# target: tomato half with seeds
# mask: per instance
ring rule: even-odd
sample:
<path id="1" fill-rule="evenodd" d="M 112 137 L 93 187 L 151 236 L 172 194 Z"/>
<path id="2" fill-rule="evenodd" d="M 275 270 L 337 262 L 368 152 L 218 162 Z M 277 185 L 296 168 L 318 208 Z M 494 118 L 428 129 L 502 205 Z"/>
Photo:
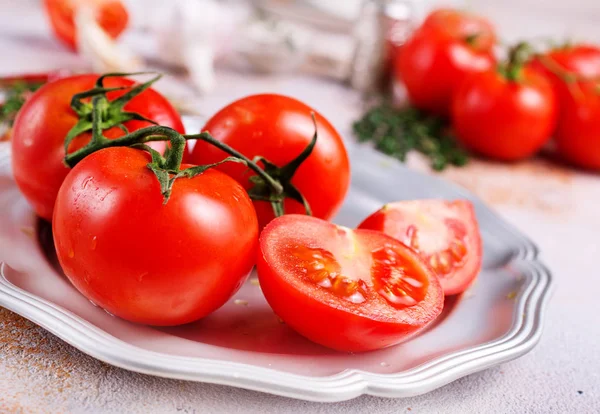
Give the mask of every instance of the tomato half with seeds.
<path id="1" fill-rule="evenodd" d="M 413 250 L 383 233 L 369 230 L 351 230 L 314 217 L 299 215 L 285 215 L 272 221 L 261 233 L 257 270 L 262 290 L 268 302 L 279 317 L 300 334 L 317 343 L 340 351 L 355 352 L 379 349 L 399 343 L 415 335 L 431 323 L 442 312 L 444 295 L 436 275 Z"/>
<path id="2" fill-rule="evenodd" d="M 78 116 L 69 105 L 73 95 L 92 89 L 99 76 L 94 74 L 87 74 L 63 78 L 47 83 L 31 95 L 20 110 L 14 122 L 12 134 L 12 164 L 14 177 L 19 188 L 39 216 L 50 221 L 57 193 L 69 169 L 64 163 L 64 140 L 68 133 L 79 120 Z M 160 124 L 184 133 L 184 128 L 178 112 L 161 94 L 150 88 L 130 100 L 124 107 L 124 110 L 138 113 Z M 118 77 L 105 78 L 104 85 L 109 88 L 134 85 L 134 80 Z M 76 137 L 71 143 L 68 152 L 72 152 L 86 145 L 91 137 L 91 132 L 86 132 Z M 124 123 L 130 132 L 152 125 L 148 122 L 134 120 Z M 112 139 L 125 135 L 121 129 L 114 127 L 102 132 L 107 138 Z M 110 102 L 122 95 L 127 91 L 116 91 L 106 94 Z M 165 142 L 158 141 L 150 145 L 160 152 L 165 149 Z"/>
<path id="3" fill-rule="evenodd" d="M 210 169 L 192 178 L 175 179 L 170 197 L 165 205 L 158 179 L 148 167 L 151 158 L 147 152 L 125 147 L 102 149 L 83 159 L 68 174 L 58 194 L 52 226 L 57 256 L 66 276 L 83 295 L 112 314 L 133 322 L 163 326 L 184 324 L 198 319 L 219 308 L 239 289 L 254 265 L 258 241 L 258 225 L 252 202 L 239 184 L 223 173 Z M 182 165 L 183 170 L 191 165 Z"/>
<path id="4" fill-rule="evenodd" d="M 481 268 L 482 246 L 478 225 L 472 204 L 465 200 L 450 201 L 438 200 L 414 200 L 389 203 L 363 221 L 358 228 L 382 231 L 415 250 L 431 267 L 438 275 L 445 295 L 452 295 L 462 293 L 472 284 Z"/>

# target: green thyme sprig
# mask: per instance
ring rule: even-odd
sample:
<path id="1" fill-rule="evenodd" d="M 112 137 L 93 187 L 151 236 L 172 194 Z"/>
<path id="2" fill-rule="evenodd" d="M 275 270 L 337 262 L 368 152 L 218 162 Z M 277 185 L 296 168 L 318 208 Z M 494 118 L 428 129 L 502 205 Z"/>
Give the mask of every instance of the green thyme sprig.
<path id="1" fill-rule="evenodd" d="M 412 107 L 401 109 L 395 108 L 388 103 L 382 103 L 372 108 L 359 120 L 355 122 L 353 126 L 354 132 L 360 142 L 372 141 L 378 150 L 403 162 L 405 161 L 407 153 L 413 150 L 420 152 L 430 159 L 431 168 L 437 171 L 441 171 L 449 165 L 462 166 L 468 162 L 468 155 L 456 142 L 449 128 L 448 122 L 436 116 L 428 115 Z"/>
<path id="2" fill-rule="evenodd" d="M 33 83 L 25 82 L 16 82 L 10 86 L 4 89 L 5 98 L 0 107 L 0 123 L 5 123 L 11 127 L 17 114 L 27 99 L 28 95 L 40 88 L 44 84 L 37 82 Z"/>

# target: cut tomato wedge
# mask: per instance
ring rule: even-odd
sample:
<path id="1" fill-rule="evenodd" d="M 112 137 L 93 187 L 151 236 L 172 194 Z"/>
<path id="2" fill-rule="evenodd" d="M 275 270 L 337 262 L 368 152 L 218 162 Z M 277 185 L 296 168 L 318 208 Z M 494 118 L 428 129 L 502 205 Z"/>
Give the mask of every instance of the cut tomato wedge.
<path id="1" fill-rule="evenodd" d="M 444 296 L 438 280 L 434 273 L 413 250 L 383 233 L 369 230 L 353 230 L 313 217 L 301 215 L 285 215 L 272 221 L 261 234 L 257 269 L 262 290 L 268 302 L 279 317 L 300 334 L 317 343 L 341 351 L 357 352 L 378 349 L 393 345 L 408 339 L 429 325 L 442 312 Z"/>
<path id="2" fill-rule="evenodd" d="M 377 230 L 393 237 L 418 252 L 437 274 L 446 296 L 462 293 L 472 284 L 481 268 L 482 248 L 480 233 L 472 204 L 465 200 L 450 201 L 440 200 L 416 200 L 389 203 L 363 221 L 358 228 Z"/>

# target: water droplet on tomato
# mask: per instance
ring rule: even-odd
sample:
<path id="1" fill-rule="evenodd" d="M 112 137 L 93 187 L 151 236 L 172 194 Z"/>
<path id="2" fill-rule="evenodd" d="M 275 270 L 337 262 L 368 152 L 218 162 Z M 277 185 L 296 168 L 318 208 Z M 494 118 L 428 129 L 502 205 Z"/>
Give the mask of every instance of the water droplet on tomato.
<path id="1" fill-rule="evenodd" d="M 70 248 L 68 252 L 68 257 L 70 258 L 74 258 L 75 254 L 74 250 L 72 249 L 74 248 Z"/>
<path id="2" fill-rule="evenodd" d="M 90 246 L 91 250 L 95 250 L 97 246 L 97 236 L 93 236 L 93 237 L 91 241 L 91 245 Z"/>
<path id="3" fill-rule="evenodd" d="M 93 182 L 93 176 L 92 178 L 91 176 L 84 179 L 81 185 L 82 189 L 85 189 L 92 180 Z"/>

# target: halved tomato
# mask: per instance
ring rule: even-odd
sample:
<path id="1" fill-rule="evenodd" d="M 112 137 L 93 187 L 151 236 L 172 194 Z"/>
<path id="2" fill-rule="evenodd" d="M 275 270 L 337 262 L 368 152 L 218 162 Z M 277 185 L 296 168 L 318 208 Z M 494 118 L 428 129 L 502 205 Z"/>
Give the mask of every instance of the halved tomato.
<path id="1" fill-rule="evenodd" d="M 444 296 L 436 275 L 413 250 L 383 233 L 369 230 L 352 230 L 314 217 L 291 214 L 274 219 L 261 233 L 257 269 L 262 290 L 268 302 L 279 317 L 300 334 L 317 343 L 341 351 L 355 352 L 379 349 L 404 341 L 429 325 L 442 312 Z"/>
<path id="2" fill-rule="evenodd" d="M 450 295 L 461 293 L 467 289 L 475 279 L 481 267 L 482 248 L 479 230 L 472 204 L 465 200 L 450 201 L 440 200 L 414 200 L 389 203 L 363 221 L 357 228 L 362 229 L 369 229 L 381 231 L 393 237 L 418 252 L 438 275 L 445 294 Z"/>

